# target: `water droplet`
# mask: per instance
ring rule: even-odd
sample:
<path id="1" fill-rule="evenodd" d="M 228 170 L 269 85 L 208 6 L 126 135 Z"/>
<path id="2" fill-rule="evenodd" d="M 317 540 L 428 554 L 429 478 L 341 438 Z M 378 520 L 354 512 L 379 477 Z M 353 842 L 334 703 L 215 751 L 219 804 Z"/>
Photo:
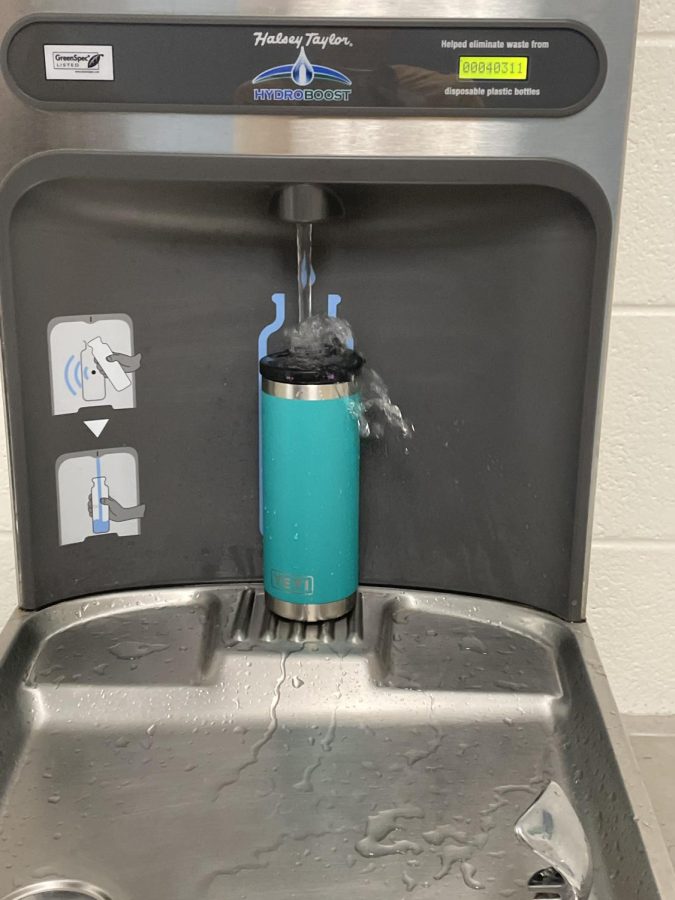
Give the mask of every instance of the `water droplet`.
<path id="1" fill-rule="evenodd" d="M 462 650 L 469 651 L 481 654 L 487 654 L 487 649 L 484 643 L 475 635 L 469 634 L 462 638 L 460 642 L 460 647 Z"/>
<path id="2" fill-rule="evenodd" d="M 152 644 L 128 640 L 117 643 L 108 648 L 110 653 L 119 659 L 128 660 L 135 660 L 156 652 L 160 652 L 167 649 L 169 645 L 165 644 Z"/>

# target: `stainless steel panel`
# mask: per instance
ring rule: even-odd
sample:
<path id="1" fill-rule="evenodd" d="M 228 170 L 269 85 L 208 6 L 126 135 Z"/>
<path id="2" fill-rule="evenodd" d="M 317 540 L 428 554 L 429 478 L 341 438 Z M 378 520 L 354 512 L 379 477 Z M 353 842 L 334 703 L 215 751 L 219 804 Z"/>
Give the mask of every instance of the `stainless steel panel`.
<path id="1" fill-rule="evenodd" d="M 42 112 L 25 105 L 4 83 L 0 91 L 0 112 L 8 138 L 0 145 L 0 176 L 31 154 L 58 149 L 100 150 L 157 153 L 325 156 L 535 157 L 567 160 L 587 170 L 602 185 L 614 210 L 618 204 L 626 123 L 626 104 L 630 86 L 637 3 L 633 0 L 589 4 L 580 0 L 549 2 L 465 2 L 450 0 L 416 3 L 414 11 L 402 0 L 361 4 L 353 0 L 339 0 L 330 7 L 330 18 L 429 20 L 467 19 L 564 19 L 580 21 L 594 29 L 606 46 L 609 62 L 607 82 L 596 102 L 570 120 L 514 120 L 365 119 L 252 116 L 188 115 L 164 113 Z M 314 0 L 287 2 L 153 2 L 122 2 L 104 11 L 96 0 L 33 3 L 11 0 L 0 13 L 0 29 L 5 33 L 26 15 L 125 15 L 218 16 L 326 19 L 326 6 Z"/>
<path id="2" fill-rule="evenodd" d="M 589 842 L 594 864 L 593 900 L 670 900 L 675 897 L 673 872 L 586 628 L 514 606 L 447 595 L 369 590 L 349 620 L 318 625 L 283 622 L 265 613 L 263 596 L 243 586 L 115 595 L 64 603 L 32 615 L 18 615 L 0 638 L 0 755 L 0 897 L 35 881 L 65 879 L 95 884 L 113 900 L 305 896 L 387 898 L 412 892 L 429 900 L 470 900 L 481 885 L 485 900 L 528 897 L 527 880 L 542 867 L 539 857 L 517 839 L 513 825 L 551 780 L 558 782 L 573 805 Z"/>

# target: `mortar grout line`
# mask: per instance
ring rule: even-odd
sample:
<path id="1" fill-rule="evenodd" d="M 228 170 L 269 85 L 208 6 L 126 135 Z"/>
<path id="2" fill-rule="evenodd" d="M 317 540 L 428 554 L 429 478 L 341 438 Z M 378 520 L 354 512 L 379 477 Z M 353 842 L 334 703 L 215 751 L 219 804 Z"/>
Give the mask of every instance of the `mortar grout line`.
<path id="1" fill-rule="evenodd" d="M 609 549 L 621 549 L 666 550 L 672 553 L 675 549 L 675 540 L 620 538 L 593 538 L 592 543 L 592 547 L 599 547 Z"/>
<path id="2" fill-rule="evenodd" d="M 656 305 L 622 304 L 612 306 L 612 315 L 619 317 L 637 317 L 641 316 L 648 317 L 671 317 L 675 316 L 675 306 L 669 305 L 658 306 Z"/>
<path id="3" fill-rule="evenodd" d="M 675 31 L 638 31 L 637 40 L 638 47 L 643 46 L 663 46 L 668 47 L 675 44 Z"/>
<path id="4" fill-rule="evenodd" d="M 671 736 L 675 735 L 675 717 L 672 713 L 658 714 L 638 714 L 630 713 L 628 714 L 621 714 L 625 725 L 631 737 L 650 737 Z"/>

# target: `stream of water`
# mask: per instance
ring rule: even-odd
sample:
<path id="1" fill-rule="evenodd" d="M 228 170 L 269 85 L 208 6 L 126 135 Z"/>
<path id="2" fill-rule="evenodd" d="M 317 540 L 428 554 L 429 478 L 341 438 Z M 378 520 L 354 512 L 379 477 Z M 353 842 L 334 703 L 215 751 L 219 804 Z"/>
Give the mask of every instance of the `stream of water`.
<path id="1" fill-rule="evenodd" d="M 297 253 L 298 323 L 287 332 L 291 350 L 298 356 L 307 355 L 308 368 L 316 356 L 330 350 L 337 351 L 354 347 L 355 341 L 352 328 L 346 320 L 313 313 L 312 290 L 315 278 L 312 263 L 312 225 L 300 223 L 296 226 Z M 360 433 L 362 437 L 382 437 L 389 427 L 406 439 L 413 437 L 414 427 L 404 416 L 399 406 L 392 401 L 386 383 L 378 372 L 366 365 L 359 375 L 361 401 L 358 407 Z"/>

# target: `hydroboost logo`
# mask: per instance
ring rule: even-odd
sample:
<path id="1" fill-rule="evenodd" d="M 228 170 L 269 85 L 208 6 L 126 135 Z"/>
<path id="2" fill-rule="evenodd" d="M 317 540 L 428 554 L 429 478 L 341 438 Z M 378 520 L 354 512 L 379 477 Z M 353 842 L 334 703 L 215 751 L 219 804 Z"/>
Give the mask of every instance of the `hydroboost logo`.
<path id="1" fill-rule="evenodd" d="M 320 65 L 312 65 L 306 54 L 305 49 L 301 47 L 295 63 L 278 66 L 265 70 L 253 79 L 253 86 L 289 79 L 296 87 L 288 88 L 254 87 L 254 100 L 261 102 L 296 101 L 331 102 L 343 102 L 350 99 L 352 81 L 341 72 L 335 69 Z M 328 83 L 336 87 L 312 86 L 317 82 Z"/>

